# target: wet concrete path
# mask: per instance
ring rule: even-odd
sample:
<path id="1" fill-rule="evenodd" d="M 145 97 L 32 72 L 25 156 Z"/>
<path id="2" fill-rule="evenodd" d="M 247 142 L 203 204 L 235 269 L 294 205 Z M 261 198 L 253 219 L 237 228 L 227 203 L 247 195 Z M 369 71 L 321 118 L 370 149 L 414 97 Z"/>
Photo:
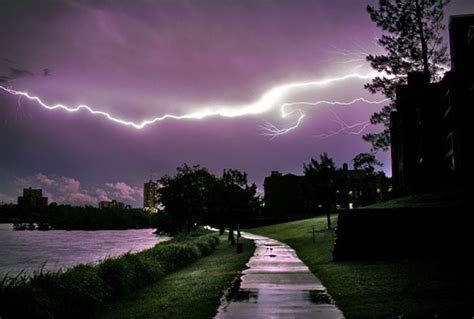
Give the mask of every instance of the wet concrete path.
<path id="1" fill-rule="evenodd" d="M 256 247 L 254 255 L 247 264 L 248 268 L 242 273 L 240 289 L 234 293 L 221 305 L 215 318 L 219 319 L 228 318 L 316 318 L 329 319 L 344 318 L 342 312 L 335 306 L 322 283 L 312 274 L 308 268 L 297 256 L 295 251 L 287 245 L 276 240 L 253 234 L 242 232 L 243 237 L 254 240 Z"/>

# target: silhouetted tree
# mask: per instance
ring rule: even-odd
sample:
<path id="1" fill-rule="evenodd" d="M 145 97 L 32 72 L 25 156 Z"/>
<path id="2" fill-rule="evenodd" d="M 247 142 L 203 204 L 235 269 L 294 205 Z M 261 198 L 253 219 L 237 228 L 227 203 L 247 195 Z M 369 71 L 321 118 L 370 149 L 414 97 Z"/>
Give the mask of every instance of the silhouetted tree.
<path id="1" fill-rule="evenodd" d="M 159 191 L 159 200 L 164 207 L 164 211 L 159 213 L 155 219 L 160 230 L 173 233 L 193 230 L 198 225 L 204 223 L 216 226 L 223 230 L 226 224 L 229 228 L 229 240 L 234 244 L 233 231 L 239 222 L 257 209 L 259 204 L 255 184 L 249 185 L 247 179 L 247 174 L 234 169 L 224 170 L 222 178 L 218 178 L 200 166 L 189 166 L 185 164 L 177 168 L 177 174 L 173 177 L 165 176 L 159 180 L 162 185 Z"/>
<path id="2" fill-rule="evenodd" d="M 360 170 L 364 172 L 360 189 L 363 192 L 360 195 L 360 205 L 367 205 L 375 202 L 382 197 L 377 194 L 384 195 L 387 191 L 385 185 L 388 182 L 384 172 L 382 171 L 376 171 L 376 167 L 381 168 L 384 164 L 377 160 L 374 153 L 360 153 L 353 158 L 353 165 L 355 170 Z"/>
<path id="3" fill-rule="evenodd" d="M 187 231 L 192 231 L 207 213 L 210 192 L 214 189 L 214 185 L 217 181 L 215 176 L 208 172 L 207 168 L 203 168 L 198 165 L 190 166 L 184 164 L 177 168 L 176 176 L 171 177 L 166 175 L 159 180 L 162 186 L 159 190 L 159 200 L 165 209 L 165 213 L 174 221 L 168 221 L 167 225 L 175 227 L 174 232 Z"/>
<path id="4" fill-rule="evenodd" d="M 315 196 L 321 198 L 321 205 L 327 216 L 327 225 L 328 229 L 331 229 L 331 222 L 330 215 L 335 207 L 335 190 L 336 169 L 334 161 L 328 157 L 327 153 L 320 154 L 320 160 L 311 159 L 310 164 L 304 164 L 304 172 L 306 177 L 314 190 Z"/>
<path id="5" fill-rule="evenodd" d="M 366 84 L 365 88 L 372 93 L 381 93 L 391 100 L 389 104 L 383 107 L 381 111 L 373 114 L 370 121 L 372 125 L 384 124 L 383 132 L 375 133 L 370 133 L 363 136 L 364 140 L 371 143 L 373 150 L 387 150 L 390 144 L 389 123 L 390 112 L 395 108 L 395 90 L 397 85 L 405 84 L 409 72 L 423 72 L 428 78 L 436 79 L 443 66 L 447 61 L 447 49 L 440 32 L 445 29 L 443 22 L 443 8 L 450 0 L 379 0 L 379 7 L 367 6 L 367 10 L 371 18 L 385 33 L 377 41 L 386 51 L 386 55 L 368 55 L 367 59 L 375 70 L 385 73 L 387 75 L 374 78 L 371 83 Z"/>
<path id="6" fill-rule="evenodd" d="M 235 240 L 233 232 L 236 228 L 237 224 L 239 224 L 246 215 L 256 211 L 259 204 L 258 198 L 256 195 L 256 185 L 254 184 L 249 185 L 247 179 L 247 174 L 233 169 L 227 169 L 229 170 L 224 170 L 222 178 L 220 179 L 221 191 L 220 193 L 221 199 L 225 213 L 225 219 L 229 229 L 229 239 L 232 245 L 235 244 Z"/>
<path id="7" fill-rule="evenodd" d="M 55 229 L 67 229 L 71 230 L 76 229 L 86 230 L 109 229 L 120 229 L 147 228 L 152 226 L 152 216 L 141 209 L 113 208 L 101 209 L 89 206 L 81 207 L 66 205 L 49 205 L 44 215 L 40 218 L 33 221 L 39 224 L 48 224 Z"/>
<path id="8" fill-rule="evenodd" d="M 375 168 L 378 167 L 382 167 L 384 163 L 382 163 L 376 159 L 376 157 L 374 153 L 360 153 L 353 158 L 353 163 L 354 169 L 359 170 L 363 170 L 367 174 L 372 174 L 375 172 Z"/>

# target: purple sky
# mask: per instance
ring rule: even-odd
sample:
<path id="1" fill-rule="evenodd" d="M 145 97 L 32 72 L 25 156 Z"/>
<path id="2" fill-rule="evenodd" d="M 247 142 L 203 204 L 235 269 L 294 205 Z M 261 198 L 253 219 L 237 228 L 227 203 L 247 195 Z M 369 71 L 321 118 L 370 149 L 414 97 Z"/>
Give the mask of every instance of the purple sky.
<path id="1" fill-rule="evenodd" d="M 348 56 L 346 52 L 380 52 L 374 40 L 380 33 L 364 10 L 369 0 L 257 1 L 206 0 L 202 1 L 118 1 L 54 0 L 3 0 L 0 15 L 0 75 L 11 75 L 10 67 L 26 69 L 34 74 L 20 77 L 7 84 L 13 88 L 39 96 L 48 103 L 85 104 L 122 118 L 136 121 L 168 113 L 179 115 L 211 105 L 239 106 L 254 102 L 270 89 L 282 84 L 342 76 L 352 72 L 367 73 L 371 71 L 358 54 Z M 341 129 L 341 120 L 350 125 L 368 120 L 371 113 L 381 107 L 360 102 L 348 107 L 323 105 L 303 107 L 306 116 L 298 129 L 272 139 L 263 135 L 262 126 L 268 121 L 280 127 L 287 127 L 297 117 L 281 120 L 277 108 L 265 113 L 237 118 L 212 117 L 201 120 L 166 120 L 139 130 L 119 125 L 85 112 L 73 113 L 46 110 L 36 103 L 0 92 L 0 201 L 14 201 L 23 186 L 42 187 L 54 201 L 77 204 L 95 204 L 97 200 L 115 198 L 137 206 L 142 205 L 141 188 L 152 169 L 156 177 L 171 173 L 182 163 L 199 164 L 219 175 L 224 167 L 245 170 L 260 189 L 264 178 L 273 170 L 301 174 L 303 163 L 325 151 L 340 165 L 370 148 L 359 136 L 343 133 L 324 139 L 317 136 Z M 329 100 L 349 101 L 357 97 L 380 100 L 363 90 L 364 80 L 349 80 L 328 86 L 291 91 L 281 102 Z M 446 15 L 474 12 L 474 2 L 469 0 L 453 0 L 446 10 Z M 378 153 L 385 165 L 384 170 L 390 175 L 389 153 Z M 51 76 L 42 76 L 44 67 L 51 69 Z"/>

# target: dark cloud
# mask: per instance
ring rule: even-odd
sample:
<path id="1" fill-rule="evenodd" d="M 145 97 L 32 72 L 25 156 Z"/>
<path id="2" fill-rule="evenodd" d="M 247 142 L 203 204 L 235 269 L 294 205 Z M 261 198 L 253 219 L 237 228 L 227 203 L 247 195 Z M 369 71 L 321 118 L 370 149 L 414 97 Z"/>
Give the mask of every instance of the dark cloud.
<path id="1" fill-rule="evenodd" d="M 0 72 L 4 73 L 6 74 L 0 74 L 0 82 L 6 82 L 20 78 L 30 76 L 34 76 L 33 72 L 24 68 L 18 66 L 18 64 L 14 61 L 7 58 L 3 58 L 2 60 L 3 64 L 1 68 L 0 67 Z"/>
<path id="2" fill-rule="evenodd" d="M 12 79 L 20 78 L 26 76 L 33 76 L 34 74 L 32 72 L 25 69 L 18 68 L 16 67 L 9 67 L 9 78 Z"/>

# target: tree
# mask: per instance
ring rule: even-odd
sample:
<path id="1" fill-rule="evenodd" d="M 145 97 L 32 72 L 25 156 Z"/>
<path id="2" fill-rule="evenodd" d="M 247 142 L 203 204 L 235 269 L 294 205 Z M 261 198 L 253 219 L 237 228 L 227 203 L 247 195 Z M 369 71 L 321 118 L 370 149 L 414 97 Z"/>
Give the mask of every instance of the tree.
<path id="1" fill-rule="evenodd" d="M 387 150 L 390 144 L 389 123 L 390 112 L 395 109 L 395 91 L 397 86 L 407 82 L 407 76 L 409 72 L 423 72 L 429 80 L 437 80 L 447 61 L 447 48 L 440 33 L 445 29 L 443 22 L 443 7 L 448 4 L 450 0 L 380 0 L 378 9 L 368 5 L 367 10 L 371 18 L 385 33 L 378 39 L 378 43 L 386 50 L 386 55 L 368 55 L 367 60 L 375 70 L 386 73 L 385 75 L 374 78 L 371 83 L 366 83 L 365 88 L 372 93 L 381 93 L 390 99 L 390 103 L 371 116 L 370 122 L 374 125 L 383 124 L 384 128 L 381 132 L 363 135 L 364 140 L 372 144 L 372 150 Z"/>
<path id="2" fill-rule="evenodd" d="M 256 186 L 254 183 L 249 186 L 247 179 L 247 174 L 234 169 L 227 169 L 229 170 L 224 170 L 222 178 L 220 179 L 221 191 L 219 192 L 221 205 L 225 214 L 224 219 L 229 228 L 229 239 L 232 245 L 235 244 L 235 239 L 233 235 L 233 232 L 236 227 L 242 220 L 245 216 L 247 214 L 255 212 L 259 204 L 258 198 L 256 195 Z"/>
<path id="3" fill-rule="evenodd" d="M 375 168 L 378 167 L 382 167 L 384 163 L 382 163 L 376 159 L 376 157 L 374 153 L 360 153 L 353 158 L 353 163 L 354 169 L 359 170 L 363 170 L 366 174 L 371 175 L 375 172 Z"/>
<path id="4" fill-rule="evenodd" d="M 326 212 L 327 218 L 327 228 L 331 230 L 331 222 L 330 215 L 335 206 L 335 187 L 336 169 L 334 161 L 328 157 L 327 153 L 320 154 L 320 160 L 311 159 L 309 164 L 304 164 L 304 171 L 305 175 L 313 189 L 316 197 L 320 197 L 322 209 Z"/>
<path id="5" fill-rule="evenodd" d="M 385 193 L 385 189 L 384 185 L 386 180 L 385 172 L 381 171 L 376 172 L 376 167 L 382 168 L 383 164 L 376 159 L 375 153 L 360 153 L 353 158 L 353 165 L 355 170 L 359 170 L 364 172 L 361 182 L 362 182 L 360 186 L 361 194 L 359 194 L 359 203 L 363 205 L 367 205 L 377 201 L 378 198 L 382 198 Z"/>
<path id="6" fill-rule="evenodd" d="M 216 177 L 207 171 L 208 170 L 197 165 L 191 167 L 186 164 L 177 168 L 177 174 L 172 177 L 166 175 L 159 180 L 162 186 L 159 190 L 159 200 L 165 208 L 165 213 L 168 218 L 166 224 L 170 229 L 166 231 L 176 232 L 189 231 L 195 228 L 198 223 L 200 223 L 208 211 L 208 205 L 210 194 L 214 189 L 214 185 L 217 181 Z"/>
<path id="7" fill-rule="evenodd" d="M 160 231 L 172 233 L 187 232 L 194 229 L 198 225 L 203 223 L 222 228 L 227 224 L 231 234 L 234 228 L 246 214 L 254 212 L 258 208 L 259 202 L 256 193 L 256 185 L 247 183 L 247 174 L 234 169 L 224 170 L 222 178 L 217 178 L 206 169 L 199 166 L 189 166 L 185 164 L 177 168 L 176 176 L 164 176 L 159 180 L 162 186 L 159 190 L 159 201 L 164 207 L 164 211 L 158 214 L 155 220 Z M 230 235 L 229 240 L 233 243 L 235 239 Z"/>

